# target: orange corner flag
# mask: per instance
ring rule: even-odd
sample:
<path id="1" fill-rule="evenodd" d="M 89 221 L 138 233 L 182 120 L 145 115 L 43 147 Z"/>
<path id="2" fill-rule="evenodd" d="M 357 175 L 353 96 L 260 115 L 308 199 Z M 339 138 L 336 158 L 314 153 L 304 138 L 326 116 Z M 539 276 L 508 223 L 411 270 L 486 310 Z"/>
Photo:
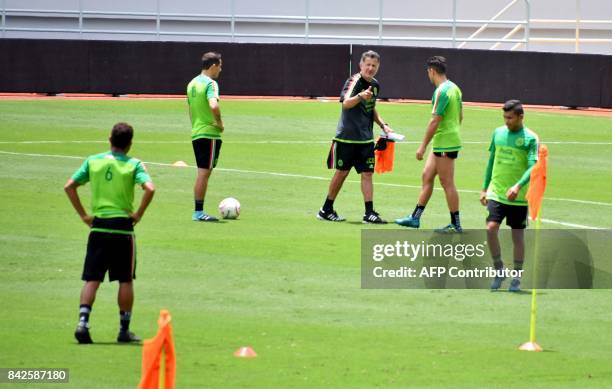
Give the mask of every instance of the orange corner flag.
<path id="1" fill-rule="evenodd" d="M 375 155 L 376 159 L 375 164 L 375 173 L 382 173 L 391 172 L 393 169 L 394 160 L 395 142 L 391 140 L 386 140 L 383 142 L 385 144 L 384 148 L 375 150 Z M 381 143 L 379 137 L 379 141 L 377 144 Z"/>
<path id="2" fill-rule="evenodd" d="M 170 313 L 166 310 L 161 310 L 158 322 L 159 329 L 155 337 L 144 341 L 143 351 L 141 380 L 137 389 L 157 389 L 161 387 L 165 389 L 175 389 L 176 361 L 175 352 L 172 334 L 171 319 Z M 159 367 L 163 364 L 163 368 Z"/>
<path id="3" fill-rule="evenodd" d="M 531 171 L 530 184 L 526 197 L 528 201 L 531 220 L 536 220 L 539 214 L 546 187 L 548 148 L 543 144 L 539 145 L 538 160 Z"/>

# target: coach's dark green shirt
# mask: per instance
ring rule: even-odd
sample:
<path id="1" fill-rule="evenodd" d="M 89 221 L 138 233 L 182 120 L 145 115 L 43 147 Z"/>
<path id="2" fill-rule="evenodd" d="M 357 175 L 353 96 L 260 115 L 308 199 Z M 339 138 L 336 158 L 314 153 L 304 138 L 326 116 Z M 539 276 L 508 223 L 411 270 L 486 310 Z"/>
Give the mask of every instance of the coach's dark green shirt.
<path id="1" fill-rule="evenodd" d="M 339 120 L 334 140 L 342 142 L 353 143 L 367 143 L 374 142 L 373 130 L 374 114 L 374 110 L 380 90 L 380 86 L 377 80 L 373 78 L 370 83 L 362 77 L 359 72 L 351 77 L 345 83 L 340 98 L 340 102 L 356 95 L 371 86 L 373 95 L 369 101 L 360 101 L 357 105 L 350 109 L 343 109 Z"/>

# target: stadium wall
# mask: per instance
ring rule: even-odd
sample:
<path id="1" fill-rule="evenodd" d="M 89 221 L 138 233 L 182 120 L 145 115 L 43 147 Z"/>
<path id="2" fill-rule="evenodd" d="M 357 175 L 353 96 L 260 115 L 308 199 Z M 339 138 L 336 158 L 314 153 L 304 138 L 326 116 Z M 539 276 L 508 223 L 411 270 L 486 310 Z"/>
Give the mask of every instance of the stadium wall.
<path id="1" fill-rule="evenodd" d="M 382 67 L 378 77 L 381 83 L 381 98 L 430 99 L 432 91 L 424 70 L 425 59 L 433 55 L 445 55 L 449 63 L 449 77 L 462 87 L 465 101 L 484 102 L 502 102 L 511 98 L 518 98 L 529 104 L 612 108 L 612 56 L 525 52 L 407 47 L 336 45 L 262 44 L 57 40 L 0 39 L 0 92 L 140 94 L 183 94 L 186 83 L 199 72 L 201 53 L 212 50 L 223 53 L 224 67 L 220 84 L 222 95 L 298 96 L 338 96 L 344 79 L 357 70 L 360 54 L 367 49 L 377 50 L 382 55 Z"/>
<path id="2" fill-rule="evenodd" d="M 513 98 L 517 98 L 528 104 L 555 105 L 574 107 L 591 107 L 612 108 L 612 56 L 583 54 L 524 52 L 403 47 L 375 46 L 353 46 L 352 66 L 356 69 L 360 58 L 359 54 L 367 49 L 377 50 L 382 56 L 381 71 L 377 77 L 381 83 L 381 92 L 384 97 L 401 98 L 430 99 L 432 94 L 432 88 L 425 74 L 425 59 L 434 55 L 446 56 L 448 63 L 448 77 L 461 87 L 464 101 L 479 102 L 502 102 Z"/>
<path id="3" fill-rule="evenodd" d="M 338 83 L 347 78 L 349 62 L 349 46 L 315 45 L 206 43 L 101 41 L 0 39 L 0 91 L 9 92 L 139 94 L 184 94 L 187 83 L 201 70 L 201 54 L 206 51 L 219 51 L 223 54 L 224 65 L 220 86 L 222 94 L 241 95 L 310 96 L 338 95 Z"/>

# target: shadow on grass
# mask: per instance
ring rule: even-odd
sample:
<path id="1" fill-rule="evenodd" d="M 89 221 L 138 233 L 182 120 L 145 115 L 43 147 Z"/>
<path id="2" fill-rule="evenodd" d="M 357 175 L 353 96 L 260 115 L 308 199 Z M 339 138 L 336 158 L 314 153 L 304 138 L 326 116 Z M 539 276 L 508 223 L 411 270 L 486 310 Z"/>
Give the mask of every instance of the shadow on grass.
<path id="1" fill-rule="evenodd" d="M 504 293 L 516 295 L 531 296 L 532 293 L 531 290 L 521 290 L 517 292 L 512 292 L 506 289 L 501 289 L 497 290 L 491 290 L 491 293 Z M 538 296 L 545 295 L 549 294 L 547 292 L 537 291 L 536 294 Z"/>
<path id="2" fill-rule="evenodd" d="M 96 342 L 89 344 L 85 344 L 73 343 L 74 345 L 83 347 L 94 346 L 108 346 L 129 347 L 139 347 L 143 345 L 142 342 L 123 343 L 115 342 L 117 341 L 113 342 Z"/>

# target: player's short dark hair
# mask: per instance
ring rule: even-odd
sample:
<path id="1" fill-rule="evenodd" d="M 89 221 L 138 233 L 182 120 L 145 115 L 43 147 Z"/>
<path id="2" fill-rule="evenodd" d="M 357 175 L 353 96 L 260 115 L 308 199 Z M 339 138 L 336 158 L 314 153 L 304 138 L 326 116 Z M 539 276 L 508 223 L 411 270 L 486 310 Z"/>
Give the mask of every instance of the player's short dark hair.
<path id="1" fill-rule="evenodd" d="M 372 50 L 365 51 L 367 52 L 362 53 L 361 57 L 360 62 L 364 62 L 366 58 L 370 58 L 375 59 L 380 62 L 380 55 L 376 52 Z"/>
<path id="2" fill-rule="evenodd" d="M 110 139 L 111 145 L 120 149 L 126 149 L 131 143 L 133 136 L 133 127 L 125 122 L 119 122 L 113 126 Z"/>
<path id="3" fill-rule="evenodd" d="M 221 54 L 216 52 L 208 52 L 202 55 L 202 68 L 205 70 L 210 68 L 211 66 L 220 64 L 221 60 Z"/>
<path id="4" fill-rule="evenodd" d="M 508 112 L 512 111 L 513 112 L 517 115 L 523 115 L 524 113 L 523 105 L 522 105 L 521 101 L 516 99 L 511 99 L 513 100 L 509 100 L 504 104 L 503 109 L 504 112 Z"/>
<path id="5" fill-rule="evenodd" d="M 442 56 L 432 56 L 434 57 L 430 57 L 427 61 L 427 68 L 431 68 L 439 74 L 446 74 L 447 65 L 446 64 L 446 58 Z"/>

